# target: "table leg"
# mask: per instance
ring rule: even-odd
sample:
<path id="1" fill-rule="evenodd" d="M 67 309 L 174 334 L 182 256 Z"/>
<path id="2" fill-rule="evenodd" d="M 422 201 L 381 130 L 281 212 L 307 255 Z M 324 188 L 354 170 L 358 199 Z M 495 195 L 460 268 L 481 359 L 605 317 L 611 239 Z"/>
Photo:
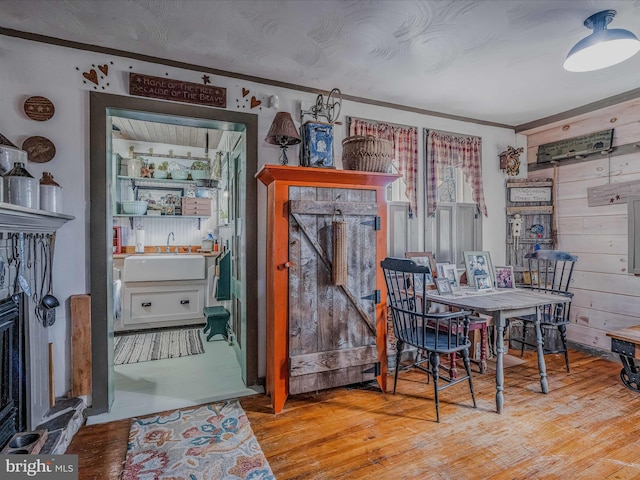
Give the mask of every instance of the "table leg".
<path id="1" fill-rule="evenodd" d="M 487 355 L 487 327 L 485 322 L 480 330 L 481 339 L 480 356 L 480 373 L 484 374 L 487 370 L 487 363 L 486 359 Z"/>
<path id="2" fill-rule="evenodd" d="M 539 368 L 541 389 L 544 394 L 548 394 L 548 384 L 547 380 L 546 367 L 544 358 L 543 341 L 541 326 L 541 307 L 536 308 L 536 319 L 535 323 L 536 339 L 537 346 L 538 364 Z"/>
<path id="3" fill-rule="evenodd" d="M 504 342 L 501 340 L 504 338 L 505 322 L 502 312 L 500 311 L 495 319 L 497 328 L 496 349 L 496 405 L 497 413 L 500 414 L 503 412 L 504 398 L 503 393 L 504 375 L 503 354 Z"/>

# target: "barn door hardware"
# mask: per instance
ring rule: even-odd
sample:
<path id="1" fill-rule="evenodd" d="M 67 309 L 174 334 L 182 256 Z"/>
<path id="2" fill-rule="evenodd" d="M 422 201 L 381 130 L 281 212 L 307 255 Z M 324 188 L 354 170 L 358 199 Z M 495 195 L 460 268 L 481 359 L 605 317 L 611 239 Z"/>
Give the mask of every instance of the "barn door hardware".
<path id="1" fill-rule="evenodd" d="M 380 290 L 375 290 L 372 294 L 362 297 L 361 298 L 361 299 L 366 300 L 371 300 L 375 302 L 375 304 L 379 304 L 381 301 L 381 294 Z"/>
<path id="2" fill-rule="evenodd" d="M 373 220 L 367 221 L 362 222 L 362 225 L 373 226 L 375 231 L 379 231 L 381 228 L 381 220 L 379 216 L 375 216 Z"/>

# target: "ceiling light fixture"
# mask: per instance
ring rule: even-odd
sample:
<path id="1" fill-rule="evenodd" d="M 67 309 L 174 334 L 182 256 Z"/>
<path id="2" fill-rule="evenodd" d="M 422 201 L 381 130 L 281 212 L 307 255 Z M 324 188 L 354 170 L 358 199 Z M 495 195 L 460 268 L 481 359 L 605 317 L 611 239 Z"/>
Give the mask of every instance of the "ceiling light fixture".
<path id="1" fill-rule="evenodd" d="M 607 25 L 611 22 L 616 14 L 616 10 L 605 10 L 589 16 L 584 22 L 584 26 L 593 30 L 593 33 L 578 42 L 570 51 L 563 65 L 564 69 L 573 72 L 583 72 L 597 70 L 611 66 L 626 60 L 640 51 L 640 41 L 632 32 L 622 29 L 607 29 Z"/>

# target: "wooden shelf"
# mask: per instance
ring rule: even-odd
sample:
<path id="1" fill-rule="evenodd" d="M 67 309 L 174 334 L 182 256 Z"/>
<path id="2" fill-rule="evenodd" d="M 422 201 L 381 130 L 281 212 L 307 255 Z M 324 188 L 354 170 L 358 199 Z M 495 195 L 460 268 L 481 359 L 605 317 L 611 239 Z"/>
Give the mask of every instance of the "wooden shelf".
<path id="1" fill-rule="evenodd" d="M 49 212 L 37 209 L 33 209 L 7 203 L 0 202 L 0 229 L 15 232 L 36 233 L 51 232 L 60 228 L 68 221 L 75 219 L 74 216 L 64 214 Z"/>
<path id="2" fill-rule="evenodd" d="M 173 155 L 153 153 L 135 152 L 134 150 L 134 156 L 160 158 L 168 160 L 177 160 L 200 161 L 210 163 L 211 159 L 207 157 L 198 157 L 182 155 Z"/>
<path id="3" fill-rule="evenodd" d="M 128 180 L 132 181 L 136 183 L 149 183 L 153 182 L 166 183 L 191 184 L 195 184 L 212 188 L 217 188 L 220 181 L 220 179 L 210 179 L 212 178 L 190 180 L 166 179 L 143 177 L 134 177 L 118 175 L 117 178 L 121 180 Z"/>

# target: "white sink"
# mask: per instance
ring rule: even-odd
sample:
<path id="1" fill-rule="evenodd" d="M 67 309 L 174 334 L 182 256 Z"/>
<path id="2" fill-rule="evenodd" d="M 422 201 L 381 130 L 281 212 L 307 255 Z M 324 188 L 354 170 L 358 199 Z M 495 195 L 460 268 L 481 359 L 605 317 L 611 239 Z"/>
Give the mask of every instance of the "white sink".
<path id="1" fill-rule="evenodd" d="M 123 278 L 124 282 L 159 281 L 184 280 L 200 280 L 205 278 L 205 257 L 201 255 L 181 254 L 166 254 L 162 255 L 140 255 L 126 257 L 124 261 L 124 267 Z"/>

